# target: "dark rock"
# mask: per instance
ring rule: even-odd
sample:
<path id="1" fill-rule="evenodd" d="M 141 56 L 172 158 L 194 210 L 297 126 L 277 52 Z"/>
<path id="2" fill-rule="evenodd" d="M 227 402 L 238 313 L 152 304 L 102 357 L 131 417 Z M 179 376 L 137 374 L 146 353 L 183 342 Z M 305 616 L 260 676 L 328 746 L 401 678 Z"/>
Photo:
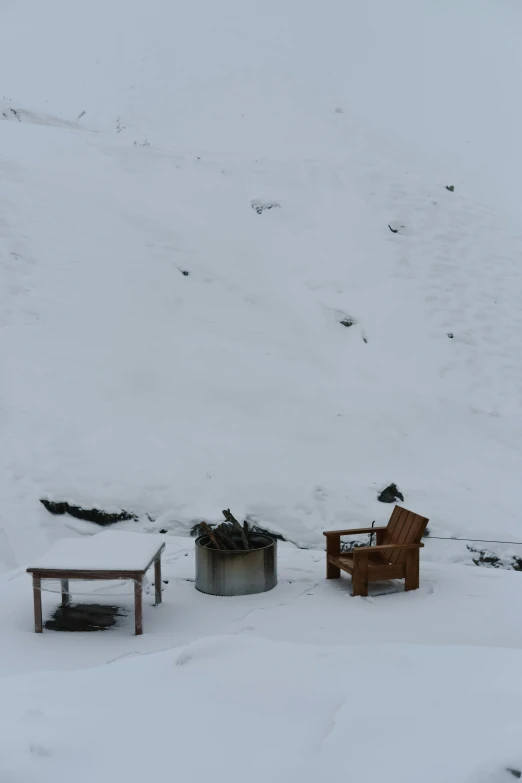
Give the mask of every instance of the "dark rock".
<path id="1" fill-rule="evenodd" d="M 447 333 L 448 338 L 452 339 L 454 338 L 454 334 L 452 332 L 448 332 L 450 333 Z"/>
<path id="2" fill-rule="evenodd" d="M 189 276 L 189 274 L 190 274 L 188 270 L 181 269 L 180 272 L 181 272 L 183 276 Z"/>
<path id="3" fill-rule="evenodd" d="M 340 324 L 346 327 L 351 327 L 353 324 L 354 326 L 355 321 L 349 317 L 347 317 L 340 321 Z"/>
<path id="4" fill-rule="evenodd" d="M 396 234 L 399 233 L 398 229 L 394 229 L 389 223 L 388 226 L 388 227 L 392 233 Z"/>
<path id="5" fill-rule="evenodd" d="M 106 630 L 116 625 L 118 617 L 127 614 L 119 607 L 96 604 L 76 604 L 78 605 L 61 606 L 55 611 L 51 619 L 45 622 L 45 628 L 49 630 L 71 632 L 77 631 L 81 632 L 100 631 Z"/>
<path id="6" fill-rule="evenodd" d="M 168 532 L 167 529 L 162 529 L 158 532 L 161 534 L 166 534 Z"/>
<path id="7" fill-rule="evenodd" d="M 468 544 L 466 547 L 472 554 L 477 556 L 472 558 L 473 562 L 476 566 L 482 566 L 508 570 L 522 571 L 522 558 L 516 555 L 512 555 L 510 558 L 497 556 L 495 553 L 484 549 L 480 550 L 477 549 Z"/>
<path id="8" fill-rule="evenodd" d="M 522 771 L 512 768 L 506 768 L 506 771 L 519 780 L 522 776 Z"/>
<path id="9" fill-rule="evenodd" d="M 270 210 L 274 208 L 280 208 L 280 204 L 274 201 L 272 202 L 265 202 L 258 200 L 252 200 L 251 203 L 251 208 L 255 210 L 257 214 L 261 215 L 265 210 Z"/>
<path id="10" fill-rule="evenodd" d="M 455 190 L 455 189 L 454 185 L 448 185 L 444 187 L 450 192 L 454 192 Z"/>
<path id="11" fill-rule="evenodd" d="M 381 492 L 378 497 L 378 501 L 385 503 L 395 503 L 397 500 L 404 501 L 404 497 L 402 493 L 397 488 L 396 484 L 392 483 Z"/>
<path id="12" fill-rule="evenodd" d="M 95 523 L 101 526 L 107 526 L 121 521 L 132 520 L 137 521 L 137 516 L 124 510 L 118 513 L 111 513 L 98 509 L 86 509 L 64 502 L 54 502 L 44 499 L 39 499 L 43 506 L 51 513 L 55 515 L 59 515 L 68 514 L 76 518 Z"/>
<path id="13" fill-rule="evenodd" d="M 478 550 L 468 544 L 466 547 L 471 553 L 477 555 L 477 557 L 473 558 L 473 563 L 477 566 L 481 565 L 490 567 L 499 568 L 501 563 L 501 558 L 495 554 L 483 549 L 484 550 Z"/>

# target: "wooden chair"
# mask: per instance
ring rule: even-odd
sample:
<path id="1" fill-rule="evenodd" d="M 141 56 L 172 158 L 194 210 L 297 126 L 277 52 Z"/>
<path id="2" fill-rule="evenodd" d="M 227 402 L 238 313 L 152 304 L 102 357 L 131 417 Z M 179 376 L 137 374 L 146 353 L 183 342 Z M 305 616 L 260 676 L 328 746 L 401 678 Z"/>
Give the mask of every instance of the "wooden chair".
<path id="1" fill-rule="evenodd" d="M 419 585 L 419 560 L 420 548 L 424 546 L 420 541 L 429 520 L 396 505 L 386 527 L 364 528 L 323 532 L 327 539 L 327 579 L 339 578 L 341 569 L 352 575 L 352 596 L 368 596 L 368 582 L 375 581 L 405 578 L 405 591 L 417 589 Z M 341 536 L 376 532 L 376 546 L 355 547 L 351 553 L 340 553 Z"/>

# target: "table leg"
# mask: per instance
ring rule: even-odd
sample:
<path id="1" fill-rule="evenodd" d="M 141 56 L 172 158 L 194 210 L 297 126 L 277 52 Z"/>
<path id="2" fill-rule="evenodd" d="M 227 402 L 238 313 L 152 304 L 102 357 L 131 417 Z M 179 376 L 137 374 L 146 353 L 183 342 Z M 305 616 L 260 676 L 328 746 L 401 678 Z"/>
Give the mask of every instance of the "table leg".
<path id="1" fill-rule="evenodd" d="M 62 604 L 61 602 L 62 607 L 68 606 L 70 602 L 69 585 L 69 580 L 61 580 L 61 586 Z"/>
<path id="2" fill-rule="evenodd" d="M 140 635 L 143 633 L 142 610 L 142 577 L 137 577 L 134 581 L 135 605 L 135 635 Z"/>
<path id="3" fill-rule="evenodd" d="M 156 606 L 162 602 L 162 592 L 161 569 L 161 558 L 159 555 L 154 564 L 155 578 L 155 600 Z"/>
<path id="4" fill-rule="evenodd" d="M 34 610 L 35 633 L 43 633 L 42 614 L 41 582 L 41 577 L 33 574 L 33 588 Z"/>

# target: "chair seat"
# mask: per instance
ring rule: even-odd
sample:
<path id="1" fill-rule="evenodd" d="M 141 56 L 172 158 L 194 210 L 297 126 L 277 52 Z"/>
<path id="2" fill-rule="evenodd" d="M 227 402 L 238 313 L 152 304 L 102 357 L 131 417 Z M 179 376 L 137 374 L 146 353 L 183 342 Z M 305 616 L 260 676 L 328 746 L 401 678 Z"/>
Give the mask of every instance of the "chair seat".
<path id="1" fill-rule="evenodd" d="M 405 568 L 403 563 L 394 564 L 388 563 L 380 553 L 370 553 L 368 559 L 368 577 L 369 581 L 376 581 L 382 579 L 396 579 L 404 578 L 405 574 Z M 331 555 L 327 556 L 330 563 L 353 575 L 354 565 L 354 555 L 350 553 L 342 554 L 338 557 Z"/>

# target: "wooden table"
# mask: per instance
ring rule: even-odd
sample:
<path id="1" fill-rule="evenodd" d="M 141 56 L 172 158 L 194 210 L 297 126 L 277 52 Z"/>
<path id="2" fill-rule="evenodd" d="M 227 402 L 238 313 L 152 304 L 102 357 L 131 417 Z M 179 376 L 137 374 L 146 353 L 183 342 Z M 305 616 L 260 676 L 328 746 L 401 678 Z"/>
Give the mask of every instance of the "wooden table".
<path id="1" fill-rule="evenodd" d="M 146 572 L 154 563 L 155 581 L 155 605 L 160 604 L 162 599 L 161 578 L 161 554 L 166 546 L 158 536 L 140 533 L 131 533 L 124 531 L 106 531 L 92 536 L 58 541 L 43 558 L 33 566 L 27 568 L 27 572 L 32 574 L 33 586 L 35 633 L 43 633 L 41 588 L 43 579 L 61 580 L 62 606 L 67 606 L 70 600 L 69 580 L 134 580 L 135 620 L 135 635 L 143 634 L 142 603 L 143 581 Z"/>

